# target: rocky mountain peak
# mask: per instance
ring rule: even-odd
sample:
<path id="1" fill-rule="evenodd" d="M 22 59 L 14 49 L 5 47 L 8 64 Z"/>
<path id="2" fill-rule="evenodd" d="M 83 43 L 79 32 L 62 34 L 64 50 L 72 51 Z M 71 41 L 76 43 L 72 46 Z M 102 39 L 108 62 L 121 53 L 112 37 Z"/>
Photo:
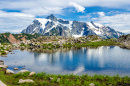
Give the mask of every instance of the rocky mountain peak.
<path id="1" fill-rule="evenodd" d="M 57 21 L 58 19 L 52 14 L 49 16 L 45 18 L 47 19 L 51 19 L 53 21 Z"/>
<path id="2" fill-rule="evenodd" d="M 95 22 L 91 21 L 92 24 L 95 24 L 93 23 Z"/>
<path id="3" fill-rule="evenodd" d="M 40 18 L 36 19 L 39 21 L 35 21 L 31 24 L 24 30 L 23 29 L 22 33 L 27 33 L 31 34 L 36 33 L 44 35 L 53 36 L 53 35 L 58 36 L 69 36 L 78 37 L 90 35 L 97 35 L 103 38 L 103 39 L 110 38 L 117 38 L 124 34 L 123 33 L 115 31 L 115 30 L 109 27 L 107 27 L 101 24 L 93 22 L 94 21 L 88 22 L 75 21 L 70 21 L 62 19 L 58 19 L 52 14 L 47 17 L 46 18 Z"/>

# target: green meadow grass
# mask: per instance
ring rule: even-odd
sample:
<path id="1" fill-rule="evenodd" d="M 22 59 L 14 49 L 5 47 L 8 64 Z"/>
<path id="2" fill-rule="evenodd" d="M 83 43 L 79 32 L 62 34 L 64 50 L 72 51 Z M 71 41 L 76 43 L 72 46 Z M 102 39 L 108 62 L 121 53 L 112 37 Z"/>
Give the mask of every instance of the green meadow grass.
<path id="1" fill-rule="evenodd" d="M 11 86 L 90 86 L 88 85 L 92 83 L 96 85 L 94 86 L 130 86 L 130 77 L 127 76 L 121 77 L 118 75 L 114 76 L 102 75 L 95 75 L 91 76 L 86 74 L 80 76 L 78 75 L 72 75 L 74 74 L 66 75 L 58 75 L 50 74 L 42 73 L 38 73 L 34 75 L 29 77 L 29 72 L 28 72 L 21 74 L 5 74 L 5 70 L 0 68 L 0 80 L 6 84 L 6 85 Z M 30 79 L 34 80 L 35 83 L 26 83 L 20 84 L 18 83 L 19 79 Z M 54 79 L 52 80 L 48 79 L 51 77 Z M 60 78 L 60 81 L 57 81 L 58 78 Z"/>

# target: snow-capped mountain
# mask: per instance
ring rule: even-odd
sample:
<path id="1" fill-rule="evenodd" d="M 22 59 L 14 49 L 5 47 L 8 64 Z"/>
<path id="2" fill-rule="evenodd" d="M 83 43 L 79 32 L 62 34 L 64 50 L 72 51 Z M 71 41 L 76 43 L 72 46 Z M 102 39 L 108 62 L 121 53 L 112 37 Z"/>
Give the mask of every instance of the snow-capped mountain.
<path id="1" fill-rule="evenodd" d="M 27 28 L 22 31 L 22 33 L 26 33 L 30 34 L 37 33 L 44 35 L 52 36 L 56 35 L 54 36 L 71 36 L 78 37 L 90 35 L 97 35 L 103 38 L 117 38 L 124 34 L 123 33 L 116 31 L 113 29 L 107 26 L 104 26 L 104 25 L 92 22 L 85 22 L 73 21 L 69 21 L 61 19 L 56 18 L 52 13 L 51 15 L 45 18 L 38 18 L 34 20 L 32 24 L 30 24 Z"/>

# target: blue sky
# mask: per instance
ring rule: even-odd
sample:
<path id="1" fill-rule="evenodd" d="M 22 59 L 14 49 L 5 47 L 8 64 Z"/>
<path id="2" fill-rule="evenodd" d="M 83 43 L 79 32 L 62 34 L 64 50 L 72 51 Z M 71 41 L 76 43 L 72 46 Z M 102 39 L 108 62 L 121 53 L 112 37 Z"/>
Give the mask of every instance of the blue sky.
<path id="1" fill-rule="evenodd" d="M 0 33 L 4 32 L 19 33 L 24 29 L 30 24 L 31 24 L 34 19 L 37 18 L 44 18 L 51 14 L 54 14 L 57 18 L 61 18 L 72 21 L 74 20 L 87 22 L 94 21 L 94 22 L 103 24 L 112 28 L 118 31 L 120 31 L 126 33 L 130 33 L 130 1 L 128 0 L 0 0 Z"/>

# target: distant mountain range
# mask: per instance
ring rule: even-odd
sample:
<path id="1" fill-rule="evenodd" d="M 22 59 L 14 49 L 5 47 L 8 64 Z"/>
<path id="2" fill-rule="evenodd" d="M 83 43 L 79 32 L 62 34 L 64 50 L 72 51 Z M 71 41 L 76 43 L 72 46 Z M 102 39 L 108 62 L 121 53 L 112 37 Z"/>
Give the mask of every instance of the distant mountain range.
<path id="1" fill-rule="evenodd" d="M 104 26 L 104 25 L 92 22 L 86 22 L 74 21 L 76 20 L 72 21 L 69 21 L 61 19 L 56 18 L 52 13 L 51 15 L 45 18 L 38 18 L 33 21 L 32 24 L 30 24 L 27 28 L 22 31 L 22 33 L 25 33 L 32 34 L 36 33 L 48 36 L 69 36 L 78 37 L 90 35 L 97 35 L 105 39 L 110 38 L 118 38 L 122 35 L 125 35 L 121 32 L 116 31 L 108 26 Z"/>

